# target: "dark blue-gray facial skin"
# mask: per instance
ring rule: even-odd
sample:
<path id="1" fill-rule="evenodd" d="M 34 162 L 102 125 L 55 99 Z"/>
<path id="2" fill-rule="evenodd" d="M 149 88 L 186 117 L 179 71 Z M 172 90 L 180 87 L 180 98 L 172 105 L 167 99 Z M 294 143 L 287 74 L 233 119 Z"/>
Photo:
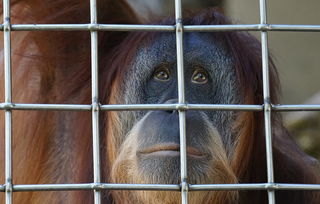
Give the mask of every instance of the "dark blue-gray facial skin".
<path id="1" fill-rule="evenodd" d="M 235 69 L 232 58 L 221 41 L 217 40 L 209 33 L 185 33 L 184 38 L 184 74 L 186 102 L 192 104 L 236 104 L 240 102 Z M 137 139 L 139 143 L 136 151 L 138 164 L 140 171 L 154 182 L 167 183 L 179 183 L 180 166 L 179 149 L 175 149 L 174 144 L 179 144 L 179 130 L 178 113 L 174 111 L 132 111 L 120 113 L 120 119 L 124 125 L 123 129 L 123 140 L 125 140 L 131 129 L 136 126 L 138 121 L 144 120 L 139 123 Z M 120 94 L 125 98 L 124 104 L 149 104 L 176 103 L 178 98 L 177 75 L 176 40 L 174 34 L 166 33 L 158 36 L 152 42 L 142 43 L 125 78 L 123 86 L 124 93 Z M 191 182 L 196 183 L 214 182 L 205 177 L 210 170 L 213 160 L 212 149 L 216 148 L 212 141 L 219 137 L 226 150 L 232 149 L 234 138 L 232 131 L 232 124 L 235 118 L 235 113 L 228 111 L 187 111 L 187 146 L 191 149 L 188 153 L 188 173 Z M 233 152 L 226 151 L 227 156 Z M 156 173 L 164 175 L 156 177 Z M 198 174 L 192 178 L 192 173 Z M 218 133 L 212 134 L 213 130 Z M 160 152 L 161 148 L 165 150 Z"/>

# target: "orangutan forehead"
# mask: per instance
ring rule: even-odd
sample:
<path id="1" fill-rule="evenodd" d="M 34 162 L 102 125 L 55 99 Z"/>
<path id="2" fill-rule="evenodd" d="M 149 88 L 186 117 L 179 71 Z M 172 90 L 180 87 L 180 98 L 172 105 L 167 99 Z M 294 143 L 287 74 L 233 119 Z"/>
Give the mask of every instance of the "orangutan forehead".
<path id="1" fill-rule="evenodd" d="M 215 40 L 212 33 L 186 33 L 184 36 L 184 60 L 185 70 L 194 65 L 205 67 L 210 72 L 221 71 L 225 70 L 229 72 L 233 65 L 233 61 L 231 56 L 227 50 L 226 46 L 219 40 Z M 176 55 L 176 39 L 174 34 L 166 33 L 165 34 L 161 34 L 150 42 L 146 43 L 142 43 L 142 46 L 138 50 L 137 56 L 133 68 L 138 69 L 137 71 L 149 72 L 148 70 L 152 71 L 154 67 L 161 63 L 166 62 L 176 66 Z"/>

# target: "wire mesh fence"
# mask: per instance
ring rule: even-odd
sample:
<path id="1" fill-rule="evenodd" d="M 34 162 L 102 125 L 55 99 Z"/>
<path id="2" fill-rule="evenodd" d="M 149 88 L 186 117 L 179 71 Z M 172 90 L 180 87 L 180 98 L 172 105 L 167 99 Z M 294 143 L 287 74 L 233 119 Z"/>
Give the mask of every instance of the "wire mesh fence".
<path id="1" fill-rule="evenodd" d="M 188 203 L 188 191 L 235 190 L 267 190 L 269 203 L 275 204 L 275 190 L 320 190 L 320 185 L 314 184 L 295 184 L 275 183 L 274 179 L 271 128 L 271 115 L 273 111 L 320 111 L 320 105 L 275 105 L 270 103 L 268 60 L 268 31 L 320 32 L 320 25 L 276 25 L 267 23 L 267 17 L 266 0 L 260 0 L 260 24 L 232 25 L 182 25 L 182 16 L 181 0 L 175 0 L 175 9 L 176 25 L 132 25 L 98 24 L 97 19 L 97 5 L 96 0 L 90 0 L 90 7 L 91 19 L 89 24 L 10 24 L 10 0 L 3 0 L 3 23 L 0 28 L 3 32 L 4 38 L 4 70 L 5 100 L 0 105 L 0 109 L 5 111 L 5 184 L 0 186 L 0 190 L 5 192 L 6 204 L 12 204 L 12 193 L 22 191 L 57 191 L 90 190 L 94 191 L 94 204 L 101 203 L 101 190 L 154 190 L 181 191 L 182 204 Z M 12 134 L 12 114 L 13 110 L 82 111 L 92 111 L 92 137 L 94 178 L 92 183 L 80 184 L 48 184 L 26 185 L 13 185 L 12 180 L 12 146 L 11 142 Z M 123 111 L 143 110 L 179 110 L 180 141 L 181 183 L 176 185 L 152 184 L 114 184 L 101 182 L 99 142 L 99 111 Z M 53 31 L 87 31 L 91 33 L 92 103 L 87 105 L 65 104 L 32 104 L 14 103 L 12 99 L 11 76 L 11 32 L 18 31 L 40 31 L 38 30 Z M 185 112 L 188 110 L 217 110 L 232 111 L 236 110 L 249 111 L 260 111 L 264 112 L 267 167 L 268 183 L 234 184 L 189 184 L 187 178 L 186 127 L 186 117 Z M 178 85 L 178 104 L 122 104 L 110 105 L 106 104 L 100 105 L 98 93 L 98 31 L 144 31 L 175 32 L 176 36 Z M 261 31 L 261 37 L 263 81 L 263 89 L 264 103 L 254 105 L 234 104 L 187 104 L 185 99 L 183 61 L 183 32 L 218 32 L 220 31 Z"/>

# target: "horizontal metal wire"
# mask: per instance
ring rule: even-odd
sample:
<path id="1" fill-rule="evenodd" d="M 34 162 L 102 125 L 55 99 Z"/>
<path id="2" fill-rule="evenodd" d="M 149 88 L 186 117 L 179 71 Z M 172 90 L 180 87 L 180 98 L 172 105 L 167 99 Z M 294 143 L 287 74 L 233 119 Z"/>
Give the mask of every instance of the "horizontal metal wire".
<path id="1" fill-rule="evenodd" d="M 171 31 L 171 32 L 175 31 L 175 26 L 171 25 L 138 25 L 122 24 L 124 25 L 118 24 L 12 24 L 11 29 L 14 31 L 164 31 L 166 32 Z"/>
<path id="2" fill-rule="evenodd" d="M 121 24 L 11 24 L 11 31 L 151 31 L 174 32 L 175 30 L 175 25 L 143 25 Z M 231 31 L 282 31 L 305 32 L 320 32 L 320 25 L 297 25 L 275 24 L 240 24 L 236 25 L 184 25 L 183 28 L 184 32 L 208 32 Z M 0 30 L 4 30 L 4 24 L 0 25 Z"/>
<path id="3" fill-rule="evenodd" d="M 101 105 L 99 110 L 106 111 L 118 111 L 141 110 L 232 110 L 237 111 L 235 110 L 242 111 L 262 111 L 262 105 L 249 105 L 227 104 L 118 104 L 116 105 Z M 92 105 L 65 104 L 24 104 L 14 103 L 10 104 L 6 103 L 0 103 L 0 110 L 44 110 L 67 111 L 92 111 Z"/>
<path id="4" fill-rule="evenodd" d="M 207 191 L 216 190 L 214 191 L 221 190 L 320 190 L 320 184 L 296 184 L 276 183 L 254 183 L 250 184 L 217 184 L 197 185 L 189 185 L 189 189 L 192 191 Z"/>
<path id="5" fill-rule="evenodd" d="M 184 31 L 189 32 L 196 32 L 225 31 L 285 31 L 306 32 L 319 32 L 320 30 L 320 25 L 293 25 L 273 24 L 245 24 L 241 25 L 200 25 L 184 26 Z"/>
<path id="6" fill-rule="evenodd" d="M 262 109 L 262 105 L 248 105 L 226 104 L 137 104 L 135 105 L 103 105 L 101 106 L 101 110 L 109 111 L 112 110 L 116 111 L 117 110 L 218 110 L 243 111 L 261 111 Z"/>
<path id="7" fill-rule="evenodd" d="M 37 184 L 31 185 L 13 185 L 13 191 L 64 191 L 85 190 L 140 190 L 157 191 L 161 190 L 170 191 L 179 191 L 180 189 L 180 185 L 176 184 L 177 185 L 161 184 L 121 184 L 99 183 L 85 183 L 83 184 L 41 184 L 35 185 Z"/>
<path id="8" fill-rule="evenodd" d="M 272 106 L 272 110 L 277 111 L 320 111 L 320 104 L 312 105 L 314 104 L 305 104 L 303 105 L 274 105 Z"/>
<path id="9" fill-rule="evenodd" d="M 91 111 L 92 109 L 92 105 L 88 105 L 68 104 L 33 104 L 13 103 L 1 103 L 0 106 L 0 110 L 48 110 L 55 111 L 53 110 L 60 111 Z"/>
<path id="10" fill-rule="evenodd" d="M 132 190 L 165 191 L 181 191 L 181 186 L 177 184 L 122 184 L 100 183 L 83 183 L 81 184 L 45 184 L 17 185 L 13 185 L 13 191 L 17 192 L 28 191 L 65 191 L 88 190 Z M 188 184 L 189 191 L 209 191 L 232 190 L 320 190 L 320 184 L 305 184 L 271 183 L 247 183 L 245 184 Z M 5 188 L 5 185 L 0 186 L 0 191 L 4 192 Z"/>
<path id="11" fill-rule="evenodd" d="M 263 111 L 263 105 L 255 105 L 233 104 L 117 104 L 115 105 L 99 105 L 101 111 L 118 111 L 151 110 L 214 110 L 237 111 Z M 66 111 L 92 111 L 92 105 L 70 104 L 35 104 L 13 103 L 0 103 L 0 110 L 37 110 Z M 275 111 L 320 111 L 320 105 L 306 104 L 308 105 L 272 105 L 272 110 Z"/>

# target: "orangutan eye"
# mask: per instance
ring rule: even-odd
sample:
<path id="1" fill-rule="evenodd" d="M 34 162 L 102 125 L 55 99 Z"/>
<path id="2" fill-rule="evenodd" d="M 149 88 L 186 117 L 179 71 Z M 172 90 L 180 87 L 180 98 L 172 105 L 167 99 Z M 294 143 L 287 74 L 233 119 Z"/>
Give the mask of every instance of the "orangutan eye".
<path id="1" fill-rule="evenodd" d="M 200 84 L 204 84 L 208 82 L 208 76 L 207 72 L 203 69 L 201 68 L 197 68 L 194 72 L 191 79 L 192 83 Z"/>
<path id="2" fill-rule="evenodd" d="M 170 73 L 168 69 L 164 68 L 161 68 L 157 69 L 154 73 L 154 78 L 160 81 L 168 81 L 170 77 Z"/>

